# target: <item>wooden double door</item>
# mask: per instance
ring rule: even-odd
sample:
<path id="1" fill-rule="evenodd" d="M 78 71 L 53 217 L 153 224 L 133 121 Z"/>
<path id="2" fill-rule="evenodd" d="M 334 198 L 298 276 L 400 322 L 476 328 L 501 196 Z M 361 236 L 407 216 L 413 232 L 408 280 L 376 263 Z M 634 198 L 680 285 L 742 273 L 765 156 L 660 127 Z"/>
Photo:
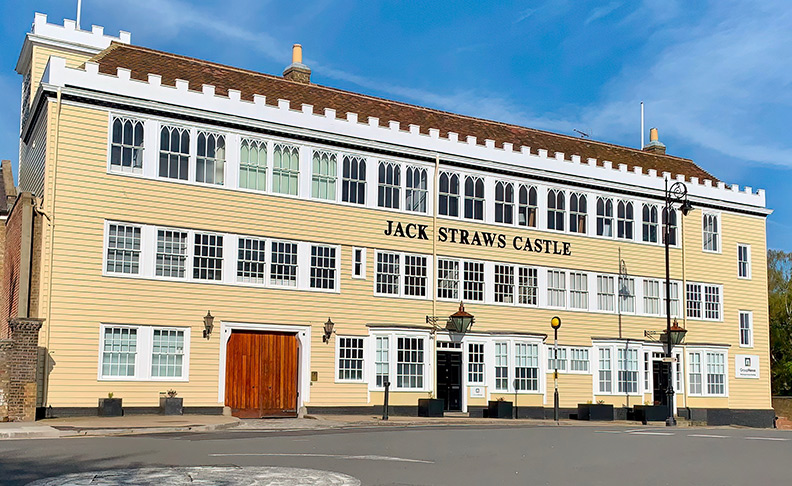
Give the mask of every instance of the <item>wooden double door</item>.
<path id="1" fill-rule="evenodd" d="M 227 344 L 225 392 L 225 405 L 231 408 L 232 415 L 242 418 L 251 418 L 285 416 L 296 416 L 298 404 L 298 342 L 295 334 L 271 332 L 241 331 L 233 331 Z"/>

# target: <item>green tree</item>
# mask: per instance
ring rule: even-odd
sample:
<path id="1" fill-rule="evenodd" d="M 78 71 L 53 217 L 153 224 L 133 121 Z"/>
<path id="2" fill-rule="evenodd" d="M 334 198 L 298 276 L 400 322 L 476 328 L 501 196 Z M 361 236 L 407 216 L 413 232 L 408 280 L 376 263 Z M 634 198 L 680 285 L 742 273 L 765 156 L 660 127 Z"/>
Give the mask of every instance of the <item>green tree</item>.
<path id="1" fill-rule="evenodd" d="M 768 257 L 769 325 L 770 330 L 772 391 L 774 395 L 792 395 L 792 252 L 786 252 L 775 250 L 768 250 Z"/>

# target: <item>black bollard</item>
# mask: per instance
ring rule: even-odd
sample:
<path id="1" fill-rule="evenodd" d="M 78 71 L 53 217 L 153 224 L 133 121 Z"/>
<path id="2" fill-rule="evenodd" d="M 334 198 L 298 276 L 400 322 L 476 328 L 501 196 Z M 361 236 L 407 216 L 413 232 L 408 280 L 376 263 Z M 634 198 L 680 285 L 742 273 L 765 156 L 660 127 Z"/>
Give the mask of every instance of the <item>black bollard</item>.
<path id="1" fill-rule="evenodd" d="M 388 409 L 389 393 L 389 389 L 390 383 L 391 382 L 387 381 L 384 383 L 385 389 L 384 396 L 383 413 L 382 420 L 388 420 Z"/>

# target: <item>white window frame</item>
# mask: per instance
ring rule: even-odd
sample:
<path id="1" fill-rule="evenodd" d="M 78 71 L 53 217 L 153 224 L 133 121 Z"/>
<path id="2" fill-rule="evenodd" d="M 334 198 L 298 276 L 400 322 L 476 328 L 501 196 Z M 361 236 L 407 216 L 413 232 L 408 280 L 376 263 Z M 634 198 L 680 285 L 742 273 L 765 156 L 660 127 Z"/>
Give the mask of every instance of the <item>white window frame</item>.
<path id="1" fill-rule="evenodd" d="M 644 389 L 644 379 L 641 366 L 642 358 L 645 358 L 645 348 L 638 344 L 627 344 L 620 342 L 604 342 L 600 343 L 595 343 L 591 349 L 594 355 L 591 359 L 593 380 L 593 395 L 614 396 L 625 396 L 627 393 L 623 391 L 619 391 L 621 371 L 628 371 L 636 373 L 636 388 L 635 392 L 630 392 L 628 396 L 639 396 L 648 391 Z M 609 350 L 609 363 L 610 369 L 605 371 L 610 371 L 610 392 L 601 390 L 602 383 L 600 378 L 601 364 L 601 359 L 600 355 L 603 350 Z M 636 370 L 624 370 L 620 369 L 619 354 L 620 350 L 623 353 L 626 349 L 636 352 Z M 595 363 L 597 368 L 593 369 Z"/>
<path id="2" fill-rule="evenodd" d="M 483 176 L 468 174 L 464 176 L 464 185 L 461 185 L 462 200 L 461 215 L 462 219 L 473 221 L 480 221 L 485 222 L 487 219 L 487 199 L 485 179 Z M 468 200 L 470 200 L 471 206 L 471 215 L 468 217 L 466 212 Z M 468 181 L 472 182 L 472 194 L 468 196 L 467 187 Z M 479 195 L 477 189 L 481 183 L 481 194 Z M 477 210 L 480 206 L 481 217 L 478 217 Z"/>
<path id="3" fill-rule="evenodd" d="M 636 203 L 631 200 L 620 199 L 616 201 L 614 206 L 615 220 L 615 230 L 614 235 L 616 239 L 620 239 L 628 241 L 634 241 L 636 236 L 635 225 L 635 209 Z M 624 216 L 619 216 L 619 206 L 623 204 L 624 210 Z M 628 209 L 632 212 L 632 216 L 628 216 Z M 620 223 L 622 226 L 623 232 L 619 231 Z M 630 234 L 628 237 L 628 228 Z"/>
<path id="4" fill-rule="evenodd" d="M 742 279 L 749 280 L 752 278 L 751 245 L 747 244 L 737 243 L 738 269 L 738 279 Z M 740 256 L 741 250 L 745 250 L 744 251 L 746 257 L 745 261 L 740 260 Z M 746 271 L 745 275 L 741 275 L 741 267 L 744 262 L 745 268 L 746 266 Z"/>
<path id="5" fill-rule="evenodd" d="M 724 318 L 723 305 L 723 288 L 721 285 L 707 284 L 702 284 L 702 312 L 703 310 L 702 320 L 721 322 Z M 716 307 L 714 311 L 712 311 L 707 308 L 709 304 L 707 300 L 708 292 L 714 290 L 718 298 L 716 303 Z M 717 317 L 708 317 L 708 312 L 717 312 Z"/>
<path id="6" fill-rule="evenodd" d="M 485 385 L 487 382 L 487 363 L 486 342 L 475 340 L 466 341 L 467 346 L 463 349 L 466 363 L 467 373 L 467 385 Z M 481 362 L 474 362 L 469 359 L 472 353 L 471 346 L 480 346 L 480 352 L 474 353 L 481 356 Z M 471 377 L 474 373 L 480 373 L 477 371 L 473 371 L 472 366 L 477 365 L 481 367 L 480 370 L 481 380 L 472 380 Z"/>
<path id="7" fill-rule="evenodd" d="M 146 135 L 149 128 L 143 119 L 138 118 L 122 114 L 115 114 L 111 113 L 109 121 L 107 157 L 107 172 L 128 175 L 142 175 L 147 155 L 146 150 Z M 135 150 L 134 145 L 128 145 L 123 143 L 123 126 L 127 121 L 133 124 L 139 124 L 143 132 L 143 139 L 139 148 L 140 163 L 140 167 L 131 166 L 128 168 L 123 167 L 123 147 L 129 147 Z M 122 124 L 122 144 L 121 142 L 122 151 L 121 155 L 122 165 L 116 165 L 112 164 L 113 133 L 113 124 L 118 119 Z M 157 136 L 158 143 L 160 135 L 158 131 Z"/>
<path id="8" fill-rule="evenodd" d="M 389 357 L 389 379 L 391 383 L 391 390 L 420 392 L 429 390 L 431 375 L 429 371 L 431 361 L 430 357 L 429 336 L 425 334 L 397 332 L 389 335 L 389 344 L 390 348 Z M 398 383 L 398 342 L 399 338 L 412 339 L 418 339 L 423 340 L 422 387 L 400 387 Z"/>
<path id="9" fill-rule="evenodd" d="M 589 285 L 589 277 L 588 273 L 576 271 L 569 271 L 568 308 L 578 310 L 588 310 L 590 302 Z M 574 302 L 579 299 L 578 305 Z M 582 286 L 577 287 L 578 284 Z"/>
<path id="10" fill-rule="evenodd" d="M 404 205 L 403 209 L 407 212 L 426 214 L 429 208 L 429 177 L 427 168 L 413 165 L 409 165 L 405 167 L 404 185 L 405 183 L 404 198 Z M 418 186 L 414 186 L 417 176 Z"/>
<path id="11" fill-rule="evenodd" d="M 432 294 L 434 287 L 432 279 L 434 278 L 433 271 L 433 264 L 431 255 L 427 255 L 418 253 L 377 250 L 375 250 L 374 263 L 373 288 L 374 296 L 380 297 L 403 298 L 407 299 L 428 300 L 433 298 Z M 395 293 L 386 293 L 378 292 L 377 287 L 377 279 L 378 273 L 377 266 L 380 254 L 393 254 L 398 255 L 398 281 L 397 285 L 398 291 Z M 406 280 L 406 263 L 407 257 L 426 258 L 426 287 L 424 295 L 409 295 L 405 292 Z"/>
<path id="12" fill-rule="evenodd" d="M 340 285 L 339 262 L 341 257 L 339 248 L 334 245 L 330 245 L 310 243 L 308 246 L 307 284 L 311 290 L 332 292 L 338 290 Z M 333 253 L 333 267 L 316 267 L 320 269 L 329 269 L 333 271 L 332 288 L 317 287 L 311 286 L 311 272 L 313 268 L 312 261 L 314 247 L 322 249 L 331 250 Z M 299 264 L 301 259 L 300 256 L 300 249 L 298 244 L 298 275 L 300 271 Z M 319 254 L 318 258 L 328 258 Z M 323 280 L 322 276 L 318 277 L 319 281 Z"/>
<path id="13" fill-rule="evenodd" d="M 335 202 L 338 198 L 338 164 L 339 154 L 333 151 L 313 148 L 310 152 L 311 160 L 310 199 L 314 200 Z M 322 173 L 322 164 L 327 163 L 327 173 Z M 314 165 L 318 156 L 318 173 Z M 322 197 L 321 192 L 322 186 L 327 193 Z M 326 156 L 326 163 L 324 159 Z M 315 189 L 318 189 L 318 193 Z"/>
<path id="14" fill-rule="evenodd" d="M 580 374 L 587 375 L 592 373 L 591 358 L 591 350 L 594 348 L 582 347 L 568 347 L 568 368 L 566 372 L 570 374 Z M 585 370 L 573 369 L 573 363 L 577 362 L 585 363 Z M 586 359 L 575 359 L 575 352 L 585 353 Z"/>
<path id="15" fill-rule="evenodd" d="M 616 297 L 617 301 L 617 313 L 626 314 L 638 314 L 637 306 L 638 302 L 636 289 L 637 287 L 636 283 L 637 279 L 631 276 L 626 276 L 624 277 L 620 276 L 616 278 L 617 286 L 617 293 Z M 622 303 L 624 301 L 632 301 L 632 310 L 625 309 Z M 622 281 L 625 287 L 632 287 L 632 293 L 622 291 Z"/>
<path id="16" fill-rule="evenodd" d="M 341 162 L 339 165 L 341 183 L 340 198 L 341 203 L 346 204 L 365 207 L 369 203 L 367 170 L 368 172 L 369 160 L 365 157 L 360 155 L 348 153 L 342 153 L 340 156 Z M 360 193 L 356 191 L 352 197 L 352 188 L 358 189 L 362 185 L 363 190 L 362 197 L 362 201 L 358 201 L 358 196 Z M 349 176 L 344 175 L 344 165 L 349 162 Z M 353 165 L 356 168 L 357 178 L 352 178 L 352 169 Z M 347 200 L 345 200 L 343 195 L 345 186 L 347 189 Z M 363 171 L 361 176 L 361 163 Z"/>
<path id="17" fill-rule="evenodd" d="M 662 298 L 662 289 L 663 285 L 659 280 L 646 278 L 648 279 L 643 279 L 643 314 L 648 315 L 660 316 L 665 314 L 663 303 L 665 302 Z M 656 306 L 657 312 L 650 312 L 649 310 L 652 306 Z M 651 291 L 653 286 L 657 292 L 652 294 Z"/>
<path id="18" fill-rule="evenodd" d="M 538 190 L 535 185 L 527 184 L 518 184 L 515 196 L 517 207 L 517 212 L 516 225 L 531 228 L 538 228 L 539 209 L 539 199 Z M 525 191 L 525 203 L 521 198 L 523 191 Z M 530 217 L 533 212 L 533 223 L 532 225 Z M 523 215 L 525 218 L 524 222 L 520 219 Z M 530 201 L 533 194 L 533 205 Z"/>
<path id="19" fill-rule="evenodd" d="M 270 153 L 271 148 L 269 141 L 258 138 L 245 136 L 239 137 L 237 150 L 239 153 L 238 167 L 236 167 L 237 175 L 237 189 L 244 191 L 248 191 L 260 193 L 264 193 L 268 192 L 270 180 L 270 176 L 269 172 L 271 168 Z M 245 163 L 245 170 L 252 171 L 257 174 L 263 172 L 264 176 L 263 187 L 259 187 L 258 181 L 256 184 L 257 188 L 242 187 L 240 175 L 243 169 L 241 150 L 244 143 L 247 143 L 248 147 L 255 147 L 256 151 L 260 153 L 263 151 L 264 155 L 264 161 L 263 168 L 260 162 L 255 164 Z"/>
<path id="20" fill-rule="evenodd" d="M 546 286 L 546 290 L 547 294 L 546 299 L 547 308 L 555 308 L 562 309 L 567 308 L 568 298 L 567 271 L 556 269 L 547 269 Z M 551 305 L 551 292 L 563 293 L 563 305 Z M 560 281 L 562 285 L 561 287 L 550 287 L 551 276 L 554 274 L 561 277 Z"/>
<path id="21" fill-rule="evenodd" d="M 722 251 L 721 235 L 722 236 L 721 216 L 719 212 L 703 211 L 702 214 L 702 249 L 704 252 L 711 253 L 720 254 Z M 706 231 L 706 223 L 708 218 L 713 218 L 716 226 L 714 233 Z M 708 234 L 712 234 L 714 238 L 712 239 L 708 239 Z M 708 246 L 715 246 L 715 248 L 708 248 Z M 708 245 L 708 242 L 712 242 L 712 244 Z"/>
<path id="22" fill-rule="evenodd" d="M 512 225 L 515 223 L 514 213 L 515 205 L 515 188 L 514 183 L 502 180 L 496 180 L 494 188 L 494 222 L 499 224 Z M 499 191 L 501 195 L 500 200 L 498 197 Z"/>
<path id="23" fill-rule="evenodd" d="M 461 294 L 462 278 L 461 271 L 462 273 L 463 264 L 461 260 L 452 258 L 437 257 L 437 281 L 436 285 L 438 294 L 436 299 L 443 301 L 450 301 L 454 302 L 458 301 Z M 441 286 L 440 281 L 440 277 L 449 269 L 445 268 L 441 269 L 441 262 L 456 266 L 456 278 L 445 278 L 442 280 L 452 286 L 455 282 L 455 295 L 450 297 L 440 295 L 440 291 L 442 290 L 447 293 L 454 289 L 445 285 Z"/>
<path id="24" fill-rule="evenodd" d="M 661 216 L 657 205 L 644 203 L 642 206 L 642 232 L 641 241 L 645 243 L 650 243 L 655 244 L 662 241 L 660 226 L 660 222 Z M 654 239 L 652 239 L 652 230 L 654 230 Z"/>
<path id="25" fill-rule="evenodd" d="M 712 348 L 696 347 L 687 349 L 688 357 L 688 362 L 686 367 L 687 381 L 687 391 L 690 397 L 729 397 L 729 355 L 728 350 L 720 348 Z M 724 381 L 723 385 L 724 389 L 724 393 L 710 393 L 708 387 L 709 362 L 707 356 L 712 353 L 723 355 L 723 366 L 724 370 L 723 375 Z M 691 371 L 690 357 L 693 353 L 699 355 L 701 393 L 693 393 L 690 386 L 692 382 L 691 378 L 692 370 Z"/>
<path id="26" fill-rule="evenodd" d="M 110 276 L 137 277 L 143 274 L 145 262 L 144 261 L 145 240 L 142 226 L 138 224 L 105 220 L 104 226 L 104 239 L 103 250 L 102 269 L 103 275 Z M 138 251 L 138 271 L 133 273 L 117 272 L 112 272 L 107 269 L 108 261 L 109 241 L 110 235 L 109 233 L 111 225 L 130 227 L 137 228 L 140 230 L 140 247 Z"/>
<path id="27" fill-rule="evenodd" d="M 568 348 L 562 346 L 558 346 L 558 369 L 559 373 L 568 373 L 569 369 Z M 555 371 L 555 347 L 551 344 L 546 344 L 547 368 L 547 372 L 550 373 Z"/>
<path id="28" fill-rule="evenodd" d="M 334 360 L 335 382 L 337 383 L 364 383 L 368 380 L 367 371 L 367 346 L 368 336 L 337 334 L 335 338 L 335 349 Z M 340 359 L 341 343 L 341 339 L 360 339 L 361 341 L 360 349 L 361 375 L 360 379 L 350 379 L 341 377 Z"/>
<path id="29" fill-rule="evenodd" d="M 588 194 L 576 192 L 571 192 L 569 198 L 569 226 L 568 231 L 575 234 L 586 235 L 589 233 L 588 215 Z M 580 229 L 580 224 L 582 222 L 583 229 Z"/>
<path id="30" fill-rule="evenodd" d="M 567 208 L 566 199 L 566 190 L 558 188 L 549 188 L 546 193 L 546 229 L 550 231 L 564 232 L 566 229 Z M 553 206 L 551 209 L 550 205 L 551 197 L 553 201 Z M 558 227 L 559 217 L 560 215 L 561 228 Z"/>
<path id="31" fill-rule="evenodd" d="M 195 163 L 192 169 L 192 179 L 196 184 L 210 186 L 227 186 L 228 148 L 228 138 L 226 133 L 218 131 L 206 129 L 196 129 L 195 134 L 196 140 Z M 212 174 L 213 182 L 198 181 L 198 158 L 213 162 L 212 169 Z M 198 144 L 201 136 L 203 136 L 207 145 L 210 138 L 215 138 L 215 155 L 210 157 L 207 153 L 203 156 L 198 153 Z M 222 166 L 221 182 L 217 182 L 216 178 L 218 165 Z M 218 156 L 218 144 L 221 139 L 223 144 L 222 153 L 222 157 Z M 206 180 L 207 168 L 204 164 L 204 178 Z"/>
<path id="32" fill-rule="evenodd" d="M 99 327 L 99 332 L 97 366 L 97 380 L 103 382 L 142 382 L 189 382 L 191 327 L 140 325 L 101 323 Z M 103 376 L 102 369 L 105 329 L 109 328 L 135 329 L 137 336 L 135 367 L 135 376 L 127 377 Z M 155 329 L 182 331 L 184 335 L 184 345 L 181 377 L 154 377 L 151 372 L 153 348 L 153 335 Z"/>
<path id="33" fill-rule="evenodd" d="M 362 247 L 352 247 L 352 278 L 357 279 L 366 280 L 366 248 Z M 355 266 L 358 264 L 357 259 L 358 252 L 360 252 L 361 258 L 360 264 L 361 270 L 359 274 L 356 274 Z"/>
<path id="34" fill-rule="evenodd" d="M 597 196 L 596 199 L 595 209 L 596 213 L 596 227 L 595 232 L 596 236 L 603 238 L 614 238 L 616 233 L 615 220 L 615 207 L 614 200 L 611 198 L 603 196 Z M 600 222 L 602 226 L 602 234 L 600 234 Z M 602 211 L 600 211 L 600 203 L 602 203 Z M 610 205 L 610 210 L 608 213 L 608 205 Z M 606 228 L 608 229 L 607 234 L 606 233 Z"/>
<path id="35" fill-rule="evenodd" d="M 612 275 L 597 274 L 597 310 L 602 312 L 613 313 L 617 312 L 617 303 L 618 287 L 616 277 Z M 603 299 L 609 300 L 609 308 L 604 308 L 602 305 Z M 600 284 L 605 282 L 610 283 L 605 285 L 605 288 Z"/>
<path id="36" fill-rule="evenodd" d="M 460 210 L 460 202 L 463 198 L 462 194 L 463 190 L 463 176 L 455 172 L 441 171 L 438 180 L 438 197 L 436 202 L 438 209 L 438 215 L 443 217 L 454 218 L 461 218 L 462 214 Z M 440 197 L 446 198 L 447 202 L 446 210 L 447 214 L 442 214 L 440 211 Z M 441 192 L 440 183 L 444 176 L 448 179 L 448 192 Z M 451 192 L 452 182 L 455 178 L 456 180 L 457 193 Z M 452 206 L 450 202 L 452 198 L 456 200 L 455 211 L 451 210 Z M 452 214 L 454 212 L 457 214 Z"/>
<path id="37" fill-rule="evenodd" d="M 739 310 L 738 315 L 739 346 L 742 348 L 754 348 L 754 336 L 753 315 L 753 311 Z M 747 326 L 744 330 L 743 326 L 743 318 L 747 322 Z M 747 340 L 743 340 L 743 331 L 746 331 Z"/>

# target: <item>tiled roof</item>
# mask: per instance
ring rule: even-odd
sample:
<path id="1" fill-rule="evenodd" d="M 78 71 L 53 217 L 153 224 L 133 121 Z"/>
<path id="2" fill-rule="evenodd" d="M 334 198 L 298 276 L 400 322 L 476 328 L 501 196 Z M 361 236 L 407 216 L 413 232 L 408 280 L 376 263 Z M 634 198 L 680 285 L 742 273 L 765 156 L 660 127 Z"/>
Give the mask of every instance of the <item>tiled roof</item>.
<path id="1" fill-rule="evenodd" d="M 303 84 L 274 76 L 141 47 L 117 43 L 113 43 L 109 48 L 96 55 L 91 61 L 98 63 L 100 73 L 115 75 L 118 67 L 129 69 L 133 79 L 146 81 L 148 74 L 160 75 L 162 85 L 175 85 L 176 78 L 188 81 L 190 89 L 200 91 L 204 84 L 215 86 L 216 95 L 226 95 L 229 89 L 240 90 L 242 99 L 252 100 L 254 94 L 265 96 L 267 104 L 277 105 L 278 99 L 290 100 L 292 109 L 300 110 L 303 104 L 312 105 L 315 113 L 324 114 L 325 107 L 335 110 L 337 117 L 346 119 L 346 112 L 357 113 L 361 121 L 375 116 L 383 127 L 390 121 L 398 121 L 404 130 L 411 124 L 420 126 L 422 133 L 427 133 L 430 128 L 439 128 L 441 137 L 446 137 L 448 132 L 456 132 L 462 141 L 473 135 L 481 145 L 485 139 L 494 140 L 497 147 L 502 147 L 504 142 L 513 144 L 515 151 L 527 145 L 533 154 L 544 148 L 552 158 L 556 152 L 562 152 L 568 160 L 571 155 L 579 155 L 583 161 L 594 157 L 600 166 L 605 161 L 611 161 L 614 167 L 625 163 L 630 171 L 636 166 L 642 167 L 645 174 L 650 169 L 655 169 L 657 173 L 668 172 L 674 177 L 678 174 L 716 181 L 714 177 L 688 159 L 645 152 L 640 150 L 503 123 L 465 116 L 313 84 Z"/>

